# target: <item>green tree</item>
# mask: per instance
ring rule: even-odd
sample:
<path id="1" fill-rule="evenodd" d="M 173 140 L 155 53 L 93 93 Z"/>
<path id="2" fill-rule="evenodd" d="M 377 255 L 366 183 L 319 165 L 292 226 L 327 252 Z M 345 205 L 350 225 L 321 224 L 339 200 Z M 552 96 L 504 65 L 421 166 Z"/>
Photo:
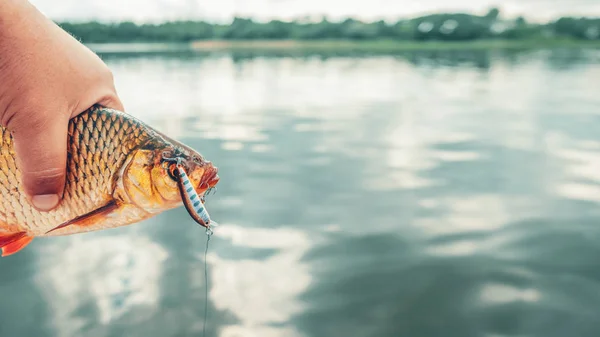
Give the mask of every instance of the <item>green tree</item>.
<path id="1" fill-rule="evenodd" d="M 290 21 L 275 20 L 265 23 L 257 22 L 249 18 L 236 17 L 230 24 L 216 24 L 200 21 L 175 21 L 156 24 L 145 24 L 139 25 L 133 22 L 109 23 L 90 22 L 78 23 L 63 22 L 58 25 L 85 43 L 151 41 L 174 42 L 183 42 L 208 39 L 229 39 L 236 40 L 259 39 L 348 39 L 365 40 L 384 39 L 415 40 L 464 41 L 477 39 L 496 38 L 520 39 L 541 37 L 543 32 L 549 31 L 558 36 L 581 39 L 600 39 L 600 19 L 562 17 L 547 24 L 529 24 L 524 17 L 517 18 L 512 25 L 498 20 L 500 13 L 499 8 L 491 8 L 486 15 L 480 16 L 463 13 L 440 13 L 402 20 L 389 24 L 382 20 L 374 22 L 365 22 L 352 18 L 337 22 L 331 21 L 324 17 L 320 22 L 310 22 L 306 20 Z"/>
<path id="2" fill-rule="evenodd" d="M 495 8 L 491 8 L 485 16 L 486 19 L 491 20 L 496 20 L 498 19 L 500 14 L 500 10 L 499 9 L 494 7 Z"/>

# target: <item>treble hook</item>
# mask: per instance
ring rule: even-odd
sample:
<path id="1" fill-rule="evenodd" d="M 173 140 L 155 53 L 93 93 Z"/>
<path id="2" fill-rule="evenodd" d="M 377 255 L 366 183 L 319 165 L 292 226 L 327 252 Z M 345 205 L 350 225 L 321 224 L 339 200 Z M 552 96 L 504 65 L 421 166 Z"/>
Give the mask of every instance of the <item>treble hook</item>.
<path id="1" fill-rule="evenodd" d="M 164 151 L 162 156 L 165 161 L 169 162 L 173 162 L 177 164 L 178 165 L 182 165 L 183 159 L 184 158 L 178 157 L 169 157 L 166 155 L 166 151 Z"/>

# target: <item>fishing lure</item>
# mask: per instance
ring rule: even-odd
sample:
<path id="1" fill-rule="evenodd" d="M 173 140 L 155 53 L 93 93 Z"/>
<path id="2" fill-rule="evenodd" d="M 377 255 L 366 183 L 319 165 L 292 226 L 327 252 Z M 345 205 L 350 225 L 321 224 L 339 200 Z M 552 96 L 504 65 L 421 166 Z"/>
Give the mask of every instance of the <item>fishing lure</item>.
<path id="1" fill-rule="evenodd" d="M 206 207 L 204 207 L 204 196 L 201 198 L 195 190 L 186 173 L 181 163 L 181 159 L 175 158 L 178 177 L 177 181 L 183 204 L 190 215 L 197 223 L 206 228 L 206 234 L 210 236 L 213 234 L 212 228 L 219 225 L 211 219 Z M 210 192 L 210 190 L 206 190 L 205 195 Z"/>

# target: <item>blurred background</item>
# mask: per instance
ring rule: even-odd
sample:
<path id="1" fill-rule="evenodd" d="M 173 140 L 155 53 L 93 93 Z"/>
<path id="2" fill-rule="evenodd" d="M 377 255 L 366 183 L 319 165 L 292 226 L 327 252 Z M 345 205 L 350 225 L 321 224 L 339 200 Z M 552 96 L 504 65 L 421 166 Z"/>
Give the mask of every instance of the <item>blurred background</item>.
<path id="1" fill-rule="evenodd" d="M 0 336 L 71 337 L 202 336 L 205 300 L 209 309 L 207 336 L 234 337 L 408 336 L 412 337 L 593 336 L 600 335 L 600 114 L 600 4 L 593 0 L 438 1 L 229 0 L 204 2 L 196 0 L 163 1 L 32 0 L 37 7 L 97 53 L 110 65 L 127 112 L 197 149 L 221 169 L 217 193 L 207 198 L 207 207 L 220 226 L 212 237 L 208 254 L 209 284 L 204 281 L 205 234 L 181 207 L 130 227 L 35 241 L 20 253 L 0 260 Z"/>

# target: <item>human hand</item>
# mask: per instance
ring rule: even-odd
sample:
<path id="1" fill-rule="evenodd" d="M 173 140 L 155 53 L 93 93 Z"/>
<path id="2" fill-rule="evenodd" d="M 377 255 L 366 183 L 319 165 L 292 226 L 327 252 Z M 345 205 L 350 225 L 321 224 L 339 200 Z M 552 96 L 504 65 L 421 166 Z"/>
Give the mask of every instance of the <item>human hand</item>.
<path id="1" fill-rule="evenodd" d="M 81 113 L 93 105 L 97 104 L 123 111 L 123 107 L 116 93 L 111 72 L 99 57 L 45 16 L 26 0 L 0 0 L 0 124 L 10 130 L 13 136 L 17 162 L 22 175 L 22 182 L 26 193 L 33 206 L 40 211 L 48 211 L 56 207 L 62 198 L 66 175 L 67 135 L 69 119 Z"/>

